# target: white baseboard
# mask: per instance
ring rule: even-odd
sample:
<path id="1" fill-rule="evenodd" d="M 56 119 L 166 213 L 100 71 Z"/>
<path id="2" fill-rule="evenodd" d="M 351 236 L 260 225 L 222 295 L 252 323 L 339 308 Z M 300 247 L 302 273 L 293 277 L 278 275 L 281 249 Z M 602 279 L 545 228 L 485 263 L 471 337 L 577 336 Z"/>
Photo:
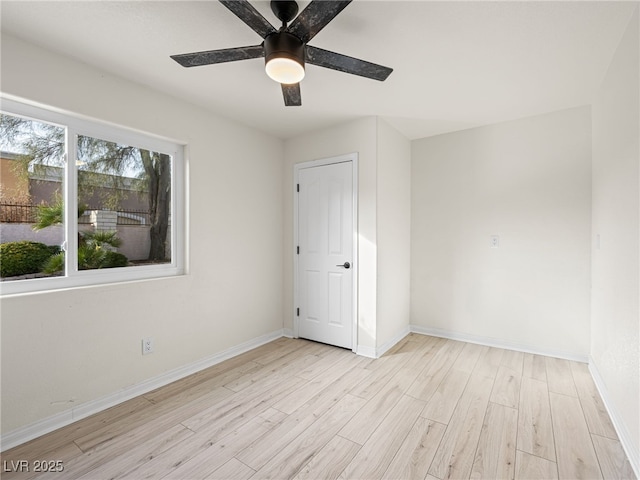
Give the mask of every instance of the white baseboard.
<path id="1" fill-rule="evenodd" d="M 272 341 L 285 335 L 284 330 L 278 330 L 248 341 L 221 352 L 133 385 L 125 387 L 121 390 L 108 395 L 79 405 L 39 421 L 2 435 L 0 439 L 0 451 L 4 451 L 96 413 L 148 392 L 205 369 Z"/>
<path id="2" fill-rule="evenodd" d="M 621 443 L 629 461 L 635 473 L 636 477 L 640 478 L 640 445 L 634 445 L 633 439 L 607 389 L 602 377 L 599 372 L 593 358 L 589 356 L 589 370 L 606 408 Z"/>
<path id="3" fill-rule="evenodd" d="M 283 330 L 283 336 L 287 338 L 295 338 L 293 329 L 285 328 Z"/>
<path id="4" fill-rule="evenodd" d="M 376 349 L 376 359 L 383 355 L 395 345 L 404 338 L 411 332 L 410 326 L 408 325 L 400 331 L 392 338 Z"/>
<path id="5" fill-rule="evenodd" d="M 540 348 L 535 346 L 517 343 L 489 337 L 485 337 L 441 329 L 414 325 L 410 325 L 410 331 L 414 333 L 433 336 L 483 345 L 498 348 L 559 358 L 584 363 L 588 363 L 588 356 L 576 353 Z"/>
<path id="6" fill-rule="evenodd" d="M 376 348 L 367 346 L 357 345 L 355 354 L 369 358 L 374 358 L 372 359 L 378 358 L 377 355 Z"/>
<path id="7" fill-rule="evenodd" d="M 373 347 L 358 345 L 355 354 L 369 358 L 379 358 L 407 335 L 410 333 L 410 328 L 411 327 L 407 326 L 399 332 L 392 338 L 379 347 Z"/>

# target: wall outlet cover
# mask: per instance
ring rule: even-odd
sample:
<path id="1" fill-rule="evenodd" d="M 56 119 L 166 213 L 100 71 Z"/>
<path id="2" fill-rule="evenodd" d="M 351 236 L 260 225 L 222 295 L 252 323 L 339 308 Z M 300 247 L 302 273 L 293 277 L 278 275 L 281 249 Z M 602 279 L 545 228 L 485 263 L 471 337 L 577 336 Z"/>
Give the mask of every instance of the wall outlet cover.
<path id="1" fill-rule="evenodd" d="M 142 343 L 142 354 L 144 355 L 152 353 L 154 350 L 154 341 L 153 337 L 146 337 L 148 338 L 143 338 Z"/>

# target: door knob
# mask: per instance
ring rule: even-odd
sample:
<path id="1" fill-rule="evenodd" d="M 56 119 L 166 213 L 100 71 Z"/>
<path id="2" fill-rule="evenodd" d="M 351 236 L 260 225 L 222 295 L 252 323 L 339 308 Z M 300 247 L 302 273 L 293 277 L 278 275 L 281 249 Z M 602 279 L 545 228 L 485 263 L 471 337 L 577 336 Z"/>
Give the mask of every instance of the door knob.
<path id="1" fill-rule="evenodd" d="M 338 267 L 342 267 L 346 269 L 349 269 L 351 265 L 349 262 L 344 262 L 346 263 L 339 265 L 335 265 Z"/>

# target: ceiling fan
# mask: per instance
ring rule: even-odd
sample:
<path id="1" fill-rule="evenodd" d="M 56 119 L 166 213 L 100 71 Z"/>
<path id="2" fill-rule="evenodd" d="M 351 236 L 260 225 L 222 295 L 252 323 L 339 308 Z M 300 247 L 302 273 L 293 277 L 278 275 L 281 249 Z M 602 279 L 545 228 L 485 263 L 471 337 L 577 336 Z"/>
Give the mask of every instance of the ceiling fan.
<path id="1" fill-rule="evenodd" d="M 272 11 L 283 24 L 277 31 L 247 0 L 218 0 L 227 8 L 263 38 L 263 42 L 258 45 L 172 55 L 171 58 L 185 67 L 191 67 L 265 57 L 265 69 L 268 76 L 281 84 L 285 106 L 301 106 L 300 82 L 304 77 L 306 63 L 382 81 L 390 75 L 393 69 L 362 60 L 308 45 L 309 41 L 346 7 L 353 0 L 312 0 L 304 10 L 296 17 L 298 6 L 294 0 L 272 0 L 270 4 Z"/>

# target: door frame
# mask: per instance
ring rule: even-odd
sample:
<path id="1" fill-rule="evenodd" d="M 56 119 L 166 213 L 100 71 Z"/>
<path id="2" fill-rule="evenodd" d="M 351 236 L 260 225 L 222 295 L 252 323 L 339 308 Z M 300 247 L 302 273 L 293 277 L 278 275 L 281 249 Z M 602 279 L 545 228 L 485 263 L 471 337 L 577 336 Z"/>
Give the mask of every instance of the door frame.
<path id="1" fill-rule="evenodd" d="M 359 238 L 358 231 L 358 152 L 294 164 L 293 185 L 293 253 L 293 305 L 292 309 L 293 319 L 293 338 L 299 338 L 299 318 L 297 314 L 299 295 L 299 277 L 298 279 L 299 257 L 297 250 L 299 235 L 299 222 L 298 218 L 299 210 L 299 197 L 297 193 L 297 185 L 299 181 L 299 174 L 301 170 L 335 164 L 351 162 L 352 168 L 352 180 L 353 230 L 352 253 L 352 270 L 353 274 L 352 291 L 352 344 L 351 349 L 355 354 L 358 343 L 358 287 L 359 271 L 358 242 Z"/>

